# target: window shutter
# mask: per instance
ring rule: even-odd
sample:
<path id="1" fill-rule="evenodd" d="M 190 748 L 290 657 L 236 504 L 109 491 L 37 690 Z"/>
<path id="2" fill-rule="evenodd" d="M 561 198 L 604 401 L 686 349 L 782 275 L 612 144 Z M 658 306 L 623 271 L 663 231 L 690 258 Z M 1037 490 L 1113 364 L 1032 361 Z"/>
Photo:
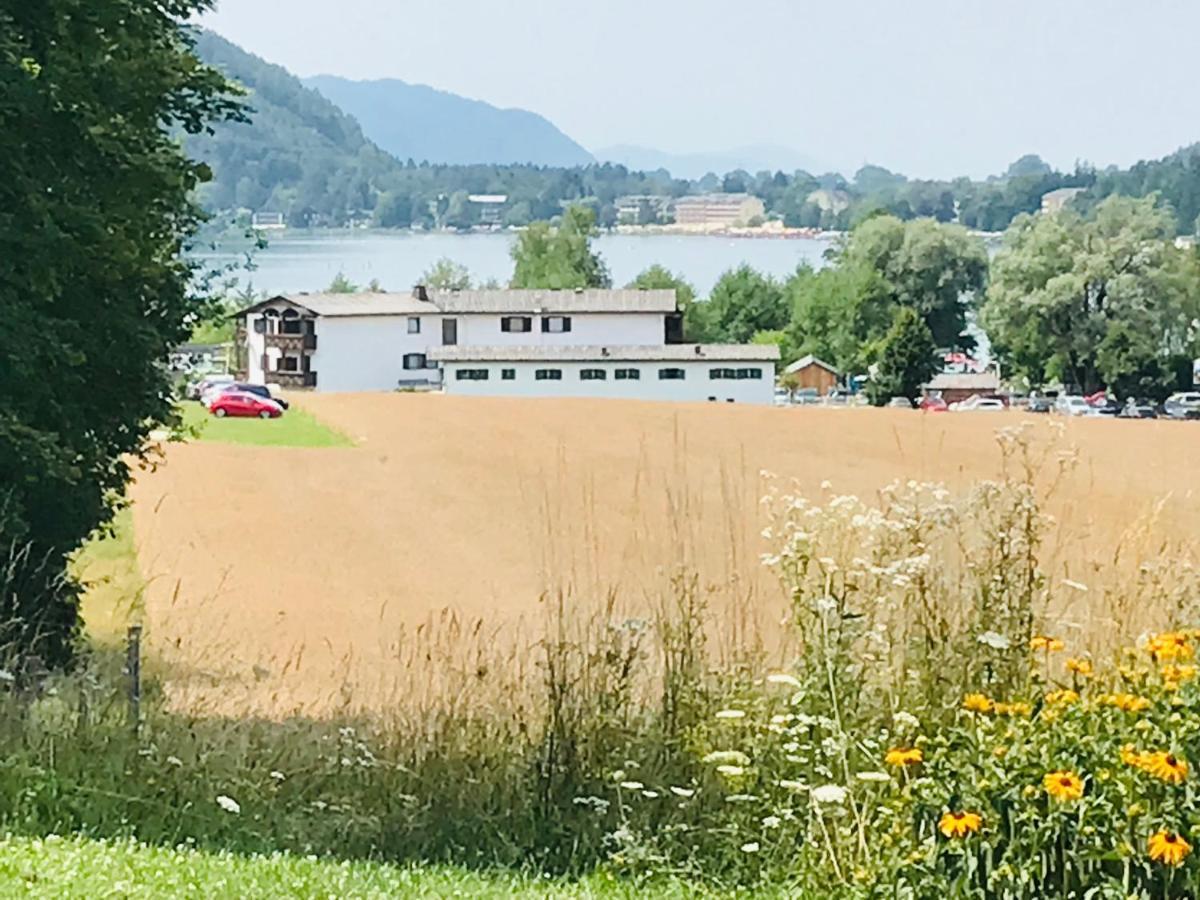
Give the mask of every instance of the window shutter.
<path id="1" fill-rule="evenodd" d="M 541 331 L 544 333 L 550 333 L 550 317 L 542 317 L 541 322 Z"/>
<path id="2" fill-rule="evenodd" d="M 563 317 L 562 321 L 563 325 L 562 329 L 564 333 L 565 332 L 570 332 L 572 329 L 572 321 L 570 317 Z"/>
<path id="3" fill-rule="evenodd" d="M 501 332 L 511 332 L 511 319 L 507 317 L 501 317 Z"/>

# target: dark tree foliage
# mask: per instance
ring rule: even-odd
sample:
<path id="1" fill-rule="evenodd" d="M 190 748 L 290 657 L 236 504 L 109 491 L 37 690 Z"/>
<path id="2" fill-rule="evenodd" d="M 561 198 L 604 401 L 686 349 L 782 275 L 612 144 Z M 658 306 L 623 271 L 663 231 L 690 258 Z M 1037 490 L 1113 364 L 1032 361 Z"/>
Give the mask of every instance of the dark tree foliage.
<path id="1" fill-rule="evenodd" d="M 3 0 L 0 4 L 0 344 L 0 642 L 8 652 L 36 653 L 49 663 L 67 661 L 76 627 L 77 586 L 66 573 L 67 556 L 111 517 L 151 423 L 170 419 L 172 407 L 163 361 L 170 346 L 183 342 L 206 303 L 194 294 L 192 269 L 180 254 L 203 216 L 189 196 L 208 171 L 181 154 L 174 132 L 201 133 L 211 121 L 240 115 L 221 75 L 199 63 L 179 22 L 210 5 L 204 0 Z"/>
<path id="2" fill-rule="evenodd" d="M 873 349 L 876 360 L 876 369 L 868 386 L 869 397 L 874 405 L 882 405 L 894 397 L 904 397 L 911 401 L 917 398 L 921 388 L 940 368 L 932 333 L 920 314 L 913 307 L 901 306 L 896 309 L 892 326 Z"/>

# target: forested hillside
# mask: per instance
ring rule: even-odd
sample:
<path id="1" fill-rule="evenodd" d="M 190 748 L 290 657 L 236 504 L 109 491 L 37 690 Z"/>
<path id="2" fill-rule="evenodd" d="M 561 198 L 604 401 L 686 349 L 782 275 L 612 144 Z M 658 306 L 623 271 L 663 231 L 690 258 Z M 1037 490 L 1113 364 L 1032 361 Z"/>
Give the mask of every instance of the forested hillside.
<path id="1" fill-rule="evenodd" d="M 493 163 L 498 164 L 528 164 L 566 167 L 591 164 L 593 156 L 542 116 L 524 109 L 503 109 L 423 85 L 410 84 L 396 79 L 354 81 L 327 74 L 305 79 L 303 84 L 317 90 L 355 118 L 372 141 L 398 159 L 453 164 Z"/>

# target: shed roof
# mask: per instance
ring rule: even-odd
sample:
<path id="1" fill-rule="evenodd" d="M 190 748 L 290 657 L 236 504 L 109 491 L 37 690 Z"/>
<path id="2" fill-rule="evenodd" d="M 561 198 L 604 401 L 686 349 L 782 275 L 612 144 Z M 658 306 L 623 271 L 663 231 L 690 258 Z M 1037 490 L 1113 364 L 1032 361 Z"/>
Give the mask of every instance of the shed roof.
<path id="1" fill-rule="evenodd" d="M 580 362 L 623 361 L 744 361 L 771 362 L 779 359 L 779 347 L 774 345 L 671 344 L 666 345 L 606 346 L 482 346 L 462 345 L 434 347 L 427 352 L 430 359 L 446 362 L 463 362 L 576 361 Z"/>
<path id="2" fill-rule="evenodd" d="M 797 360 L 785 368 L 785 373 L 794 373 L 814 365 L 824 369 L 835 375 L 841 375 L 836 368 L 811 354 L 809 354 Z"/>

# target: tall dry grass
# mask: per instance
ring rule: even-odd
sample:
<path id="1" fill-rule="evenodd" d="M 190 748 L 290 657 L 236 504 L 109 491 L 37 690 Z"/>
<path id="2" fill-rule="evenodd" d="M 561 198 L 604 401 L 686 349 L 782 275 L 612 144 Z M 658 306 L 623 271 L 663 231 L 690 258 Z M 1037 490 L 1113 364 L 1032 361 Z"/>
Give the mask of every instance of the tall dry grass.
<path id="1" fill-rule="evenodd" d="M 1152 511 L 1103 553 L 1054 519 L 1055 493 L 1074 461 L 1059 439 L 1026 431 L 1001 434 L 1002 463 L 995 479 L 955 493 L 933 484 L 898 484 L 865 499 L 773 491 L 774 520 L 759 503 L 771 487 L 737 463 L 722 469 L 716 507 L 691 477 L 686 435 L 679 434 L 670 472 L 646 459 L 636 483 L 636 515 L 622 532 L 606 531 L 604 483 L 559 477 L 526 489 L 541 511 L 527 539 L 542 557 L 541 616 L 499 626 L 442 611 L 415 628 L 381 632 L 365 666 L 348 651 L 328 673 L 318 702 L 268 686 L 307 664 L 310 647 L 230 665 L 239 648 L 234 621 L 223 638 L 204 617 L 182 609 L 168 636 L 151 634 L 150 689 L 139 735 L 124 721 L 120 674 L 102 653 L 75 675 L 54 677 L 37 696 L 6 694 L 0 716 L 0 798 L 6 827 L 31 832 L 75 830 L 251 849 L 583 870 L 603 861 L 636 873 L 670 869 L 733 883 L 763 876 L 737 847 L 757 813 L 729 802 L 705 756 L 730 749 L 723 707 L 763 704 L 765 674 L 786 669 L 809 696 L 827 699 L 842 736 L 879 732 L 898 709 L 943 715 L 969 684 L 1015 684 L 1028 675 L 1016 651 L 1035 631 L 1071 632 L 1099 661 L 1142 631 L 1190 614 L 1196 586 L 1189 547 L 1163 536 Z M 1007 640 L 1006 648 L 980 642 L 989 632 Z M 239 814 L 217 805 L 221 796 L 235 799 Z"/>

